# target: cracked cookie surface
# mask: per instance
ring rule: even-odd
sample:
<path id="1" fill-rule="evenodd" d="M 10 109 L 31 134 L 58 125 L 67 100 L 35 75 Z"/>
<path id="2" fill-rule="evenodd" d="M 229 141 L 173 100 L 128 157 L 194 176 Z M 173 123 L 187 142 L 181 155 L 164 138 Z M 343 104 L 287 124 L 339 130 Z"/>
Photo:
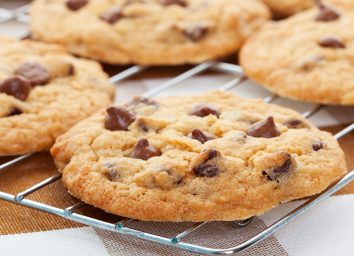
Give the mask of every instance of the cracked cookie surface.
<path id="1" fill-rule="evenodd" d="M 261 214 L 283 202 L 312 195 L 320 192 L 345 173 L 346 169 L 343 153 L 333 136 L 316 128 L 294 111 L 279 106 L 266 104 L 259 100 L 243 99 L 231 93 L 215 91 L 201 95 L 159 98 L 151 100 L 138 98 L 127 104 L 108 108 L 79 123 L 58 139 L 51 152 L 59 169 L 63 174 L 63 183 L 71 194 L 87 203 L 114 214 L 144 220 L 167 221 L 183 221 L 238 220 Z"/>
<path id="2" fill-rule="evenodd" d="M 83 1 L 73 0 L 38 0 L 33 3 L 31 14 L 32 20 L 31 25 L 33 38 L 48 42 L 58 43 L 64 45 L 73 53 L 105 62 L 116 64 L 127 64 L 134 63 L 150 65 L 197 63 L 216 58 L 223 57 L 236 51 L 248 36 L 269 18 L 270 14 L 266 6 L 258 0 L 220 0 L 216 1 L 208 0 L 87 0 Z"/>
<path id="3" fill-rule="evenodd" d="M 27 40 L 23 41 L 17 41 L 13 39 L 0 37 L 0 156 L 21 154 L 47 150 L 54 144 L 56 137 L 64 132 L 79 121 L 87 117 L 97 110 L 112 103 L 115 88 L 107 82 L 107 76 L 102 70 L 99 64 L 92 61 L 75 58 L 69 55 L 60 47 Z"/>
<path id="4" fill-rule="evenodd" d="M 240 62 L 249 77 L 273 92 L 282 96 L 294 99 L 326 104 L 347 105 L 354 105 L 354 82 L 352 78 L 354 71 L 354 33 L 351 29 L 354 25 L 354 2 L 349 0 L 331 0 L 320 6 L 295 15 L 285 20 L 277 22 L 271 22 L 264 26 L 261 31 L 250 38 L 243 47 L 240 54 Z"/>

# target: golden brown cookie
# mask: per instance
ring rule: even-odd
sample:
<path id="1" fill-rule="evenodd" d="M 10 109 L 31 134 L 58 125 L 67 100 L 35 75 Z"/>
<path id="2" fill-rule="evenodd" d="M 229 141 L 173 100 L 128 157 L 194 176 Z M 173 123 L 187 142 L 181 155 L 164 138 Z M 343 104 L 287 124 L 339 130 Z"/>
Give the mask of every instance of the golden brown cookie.
<path id="1" fill-rule="evenodd" d="M 69 55 L 60 47 L 27 40 L 23 41 L 0 37 L 0 156 L 9 155 L 14 155 L 47 150 L 52 146 L 57 136 L 63 133 L 79 121 L 89 116 L 97 110 L 112 103 L 115 88 L 107 80 L 107 76 L 96 62 L 75 58 Z"/>
<path id="2" fill-rule="evenodd" d="M 238 220 L 261 214 L 284 202 L 312 195 L 320 192 L 346 172 L 345 160 L 342 151 L 331 134 L 320 131 L 294 111 L 279 106 L 266 104 L 260 100 L 244 99 L 230 93 L 215 91 L 203 95 L 160 98 L 152 100 L 138 98 L 127 104 L 106 109 L 80 123 L 58 139 L 51 152 L 59 169 L 63 174 L 63 182 L 73 196 L 108 212 L 123 216 L 144 220 L 169 221 L 185 221 Z"/>
<path id="3" fill-rule="evenodd" d="M 333 5 L 328 4 L 300 13 L 282 21 L 268 23 L 261 31 L 250 38 L 240 52 L 240 62 L 249 77 L 273 92 L 282 96 L 294 99 L 327 104 L 354 105 L 354 82 L 353 78 L 354 70 L 354 33 L 351 29 L 354 25 L 354 2 L 347 0 L 332 0 Z"/>
<path id="4" fill-rule="evenodd" d="M 264 4 L 257 0 L 161 0 L 57 0 L 53 1 L 37 0 L 33 5 L 31 12 L 32 21 L 31 25 L 33 38 L 48 42 L 58 43 L 66 46 L 72 53 L 109 63 L 118 64 L 125 64 L 136 63 L 146 65 L 169 65 L 189 63 L 196 63 L 225 56 L 236 51 L 240 47 L 244 40 L 270 16 L 268 9 Z"/>

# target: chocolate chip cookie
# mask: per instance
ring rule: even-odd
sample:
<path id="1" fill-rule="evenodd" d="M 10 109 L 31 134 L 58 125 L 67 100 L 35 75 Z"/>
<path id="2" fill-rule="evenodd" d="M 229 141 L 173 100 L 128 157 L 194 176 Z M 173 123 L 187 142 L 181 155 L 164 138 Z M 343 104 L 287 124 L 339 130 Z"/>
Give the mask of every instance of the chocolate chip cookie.
<path id="1" fill-rule="evenodd" d="M 81 122 L 65 134 L 59 137 L 51 152 L 59 169 L 63 174 L 63 182 L 71 194 L 87 203 L 111 213 L 143 220 L 170 221 L 183 221 L 238 220 L 261 214 L 284 202 L 318 193 L 346 172 L 344 154 L 330 133 L 320 131 L 294 111 L 275 105 L 268 105 L 259 100 L 247 100 L 230 93 L 214 91 L 201 95 L 150 99 L 138 98 L 124 105 L 110 107 Z"/>
<path id="2" fill-rule="evenodd" d="M 354 33 L 351 29 L 354 25 L 354 2 L 349 0 L 332 0 L 331 3 L 320 3 L 316 7 L 298 14 L 279 22 L 269 22 L 261 31 L 250 38 L 241 51 L 240 62 L 249 77 L 277 94 L 294 99 L 327 104 L 354 105 L 354 82 L 352 78 L 354 73 L 354 64 L 353 60 L 354 48 Z"/>
<path id="3" fill-rule="evenodd" d="M 31 14 L 32 20 L 32 34 L 33 38 L 48 42 L 58 43 L 64 45 L 73 53 L 113 64 L 125 64 L 136 63 L 146 65 L 169 65 L 189 63 L 196 63 L 225 56 L 236 51 L 245 39 L 270 16 L 268 9 L 264 4 L 257 0 L 161 0 L 58 0 L 52 1 L 38 0 L 33 3 Z"/>
<path id="4" fill-rule="evenodd" d="M 0 44 L 0 156 L 21 154 L 46 150 L 52 146 L 57 136 L 63 133 L 76 123 L 90 115 L 97 110 L 111 104 L 114 91 L 114 87 L 107 83 L 107 77 L 98 64 L 92 61 L 78 59 L 70 56 L 60 47 L 27 40 L 21 41 L 0 37 Z"/>

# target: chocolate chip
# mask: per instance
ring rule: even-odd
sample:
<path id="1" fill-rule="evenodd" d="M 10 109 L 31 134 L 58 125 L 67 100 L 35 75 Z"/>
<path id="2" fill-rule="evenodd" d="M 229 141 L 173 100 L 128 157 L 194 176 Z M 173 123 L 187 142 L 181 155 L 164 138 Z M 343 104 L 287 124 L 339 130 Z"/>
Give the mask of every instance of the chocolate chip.
<path id="1" fill-rule="evenodd" d="M 150 145 L 147 139 L 140 139 L 135 146 L 135 147 L 131 154 L 130 153 L 130 157 L 145 160 L 147 160 L 152 157 L 159 156 L 161 155 L 161 151 L 153 146 Z"/>
<path id="2" fill-rule="evenodd" d="M 325 36 L 320 39 L 319 44 L 320 46 L 328 48 L 346 48 L 345 44 L 338 38 L 333 36 Z"/>
<path id="3" fill-rule="evenodd" d="M 283 174 L 289 171 L 290 169 L 291 164 L 292 162 L 289 154 L 289 159 L 286 160 L 282 166 L 277 167 L 273 169 L 273 172 L 278 175 L 281 174 Z"/>
<path id="4" fill-rule="evenodd" d="M 116 7 L 116 8 L 111 9 L 103 13 L 100 17 L 103 20 L 111 24 L 113 24 L 117 22 L 117 21 L 123 17 L 123 14 L 120 8 Z"/>
<path id="5" fill-rule="evenodd" d="M 52 79 L 61 78 L 65 78 L 71 76 L 73 76 L 75 73 L 75 67 L 71 62 L 52 57 L 53 58 L 46 58 L 44 63 L 45 66 L 48 70 Z"/>
<path id="6" fill-rule="evenodd" d="M 206 160 L 208 161 L 217 157 L 221 155 L 220 154 L 219 151 L 218 151 L 214 149 L 210 149 L 209 151 L 208 149 L 208 158 Z"/>
<path id="7" fill-rule="evenodd" d="M 49 82 L 51 77 L 48 69 L 39 64 L 35 63 L 26 62 L 20 66 L 15 70 L 15 74 L 26 78 L 29 80 L 32 86 L 40 85 L 44 85 L 48 83 Z"/>
<path id="8" fill-rule="evenodd" d="M 254 124 L 250 127 L 249 128 L 247 133 L 249 136 L 256 137 L 271 138 L 276 137 L 280 135 L 280 133 L 277 128 L 274 122 L 274 118 L 271 116 L 270 116 L 264 120 L 258 122 Z"/>
<path id="9" fill-rule="evenodd" d="M 325 58 L 321 56 L 309 56 L 309 57 L 302 61 L 299 67 L 302 71 L 306 71 L 307 72 L 311 71 L 319 65 Z"/>
<path id="10" fill-rule="evenodd" d="M 236 140 L 234 141 L 240 144 L 245 144 L 247 141 L 247 135 L 243 133 L 239 133 L 241 134 L 237 134 L 234 138 L 233 140 Z"/>
<path id="11" fill-rule="evenodd" d="M 323 143 L 320 141 L 315 141 L 312 145 L 313 150 L 316 151 L 317 151 L 323 148 Z"/>
<path id="12" fill-rule="evenodd" d="M 316 1 L 319 8 L 319 11 L 315 19 L 317 21 L 327 22 L 336 20 L 340 17 L 340 13 L 337 11 L 323 4 L 322 1 Z"/>
<path id="13" fill-rule="evenodd" d="M 19 115 L 23 113 L 22 110 L 16 107 L 14 107 L 7 116 L 8 117 Z"/>
<path id="14" fill-rule="evenodd" d="M 200 25 L 195 25 L 193 26 L 192 26 L 183 30 L 183 35 L 191 41 L 195 42 L 199 41 L 207 35 L 209 31 L 208 27 Z"/>
<path id="15" fill-rule="evenodd" d="M 13 76 L 9 78 L 0 83 L 0 93 L 4 93 L 12 96 L 18 99 L 23 101 L 26 100 L 30 92 L 31 88 L 30 82 L 25 78 L 23 77 L 17 76 Z"/>
<path id="16" fill-rule="evenodd" d="M 197 166 L 193 168 L 193 170 L 196 176 L 205 177 L 212 177 L 216 176 L 219 172 L 219 169 L 217 165 L 213 159 L 214 159 L 220 156 L 220 155 L 219 151 L 212 149 L 211 149 L 204 153 L 204 156 L 205 158 L 202 162 L 202 163 Z"/>
<path id="17" fill-rule="evenodd" d="M 268 172 L 262 171 L 262 175 L 267 176 L 267 179 L 271 181 L 272 181 L 271 177 L 266 173 Z"/>
<path id="18" fill-rule="evenodd" d="M 290 119 L 286 121 L 285 122 L 284 124 L 289 128 L 298 128 L 302 123 L 302 121 L 298 119 Z"/>
<path id="19" fill-rule="evenodd" d="M 111 131 L 126 130 L 127 130 L 131 123 L 135 122 L 135 115 L 124 107 L 110 107 L 106 109 L 107 115 L 105 121 L 105 128 Z"/>
<path id="20" fill-rule="evenodd" d="M 184 0 L 160 0 L 160 2 L 161 4 L 166 6 L 173 5 L 179 5 L 183 7 L 186 7 L 187 6 L 187 2 Z"/>
<path id="21" fill-rule="evenodd" d="M 298 119 L 293 118 L 286 120 L 283 124 L 289 128 L 295 129 L 308 127 L 303 121 Z"/>
<path id="22" fill-rule="evenodd" d="M 105 163 L 104 165 L 108 170 L 105 174 L 107 178 L 111 181 L 115 181 L 119 180 L 120 176 L 118 170 L 114 169 L 115 165 L 111 163 Z"/>
<path id="23" fill-rule="evenodd" d="M 57 69 L 55 70 L 51 70 L 52 77 L 56 78 L 57 77 L 67 77 L 75 75 L 75 66 L 73 64 L 65 62 L 66 63 L 64 63 L 57 65 Z"/>
<path id="24" fill-rule="evenodd" d="M 139 120 L 138 123 L 138 125 L 143 132 L 148 132 L 149 130 L 149 129 L 144 121 L 145 120 Z"/>
<path id="25" fill-rule="evenodd" d="M 214 137 L 210 134 L 206 132 L 204 132 L 198 129 L 193 129 L 190 135 L 188 136 L 191 137 L 193 139 L 197 140 L 201 142 L 203 144 L 208 141 L 214 139 Z"/>
<path id="26" fill-rule="evenodd" d="M 126 105 L 129 106 L 135 107 L 141 104 L 144 105 L 152 105 L 157 106 L 158 104 L 158 102 L 152 99 L 147 98 L 143 97 L 134 97 L 133 100 L 132 100 Z"/>
<path id="27" fill-rule="evenodd" d="M 196 115 L 194 116 L 204 117 L 210 115 L 214 115 L 218 117 L 220 116 L 220 113 L 218 109 L 214 106 L 210 104 L 202 104 L 194 107 L 190 113 L 190 115 Z"/>
<path id="28" fill-rule="evenodd" d="M 111 181 L 117 181 L 120 177 L 120 176 L 117 170 L 112 169 L 108 169 L 110 170 L 106 173 L 106 177 Z"/>
<path id="29" fill-rule="evenodd" d="M 67 74 L 65 75 L 70 76 L 76 75 L 75 74 L 75 66 L 73 64 L 69 63 L 68 65 Z"/>
<path id="30" fill-rule="evenodd" d="M 76 11 L 80 9 L 86 5 L 88 4 L 88 0 L 67 0 L 66 2 L 66 6 L 71 10 Z"/>
<path id="31" fill-rule="evenodd" d="M 205 163 L 198 166 L 194 169 L 194 174 L 195 172 L 196 176 L 205 177 L 209 177 L 209 178 L 217 176 L 219 172 L 219 170 L 217 166 L 213 164 L 212 164 Z"/>
<path id="32" fill-rule="evenodd" d="M 284 153 L 284 161 L 282 165 L 280 166 L 275 167 L 272 169 L 268 171 L 263 171 L 262 173 L 263 175 L 267 175 L 267 179 L 270 180 L 275 181 L 273 180 L 278 180 L 280 177 L 289 172 L 292 166 L 292 159 L 290 154 L 288 153 Z"/>

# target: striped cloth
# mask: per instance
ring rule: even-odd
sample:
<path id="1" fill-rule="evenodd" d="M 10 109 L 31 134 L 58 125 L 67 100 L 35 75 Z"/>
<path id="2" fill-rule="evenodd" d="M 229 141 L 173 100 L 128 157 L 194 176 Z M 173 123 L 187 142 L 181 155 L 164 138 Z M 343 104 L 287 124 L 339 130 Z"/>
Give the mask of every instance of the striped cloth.
<path id="1" fill-rule="evenodd" d="M 333 255 L 349 256 L 353 255 L 354 227 L 354 195 L 343 195 L 331 197 L 284 228 L 273 236 L 263 241 L 259 244 L 240 255 L 310 255 L 314 256 Z M 1 255 L 6 256 L 31 255 L 35 256 L 48 255 L 77 255 L 90 256 L 105 255 L 109 256 L 144 255 L 193 255 L 193 254 L 129 237 L 89 227 L 79 227 L 55 230 L 0 236 Z M 197 231 L 188 242 L 202 241 L 210 246 L 215 245 L 227 247 L 233 246 L 251 234 L 258 232 L 290 210 L 301 203 L 300 201 L 283 205 L 270 213 L 256 219 L 248 228 L 236 229 L 225 223 L 212 223 Z M 172 236 L 180 230 L 180 224 L 163 224 L 163 229 L 157 229 L 154 224 L 133 222 L 130 226 L 154 233 Z M 27 220 L 31 221 L 33 216 L 29 215 Z M 221 240 L 221 243 L 216 243 L 216 240 Z"/>

